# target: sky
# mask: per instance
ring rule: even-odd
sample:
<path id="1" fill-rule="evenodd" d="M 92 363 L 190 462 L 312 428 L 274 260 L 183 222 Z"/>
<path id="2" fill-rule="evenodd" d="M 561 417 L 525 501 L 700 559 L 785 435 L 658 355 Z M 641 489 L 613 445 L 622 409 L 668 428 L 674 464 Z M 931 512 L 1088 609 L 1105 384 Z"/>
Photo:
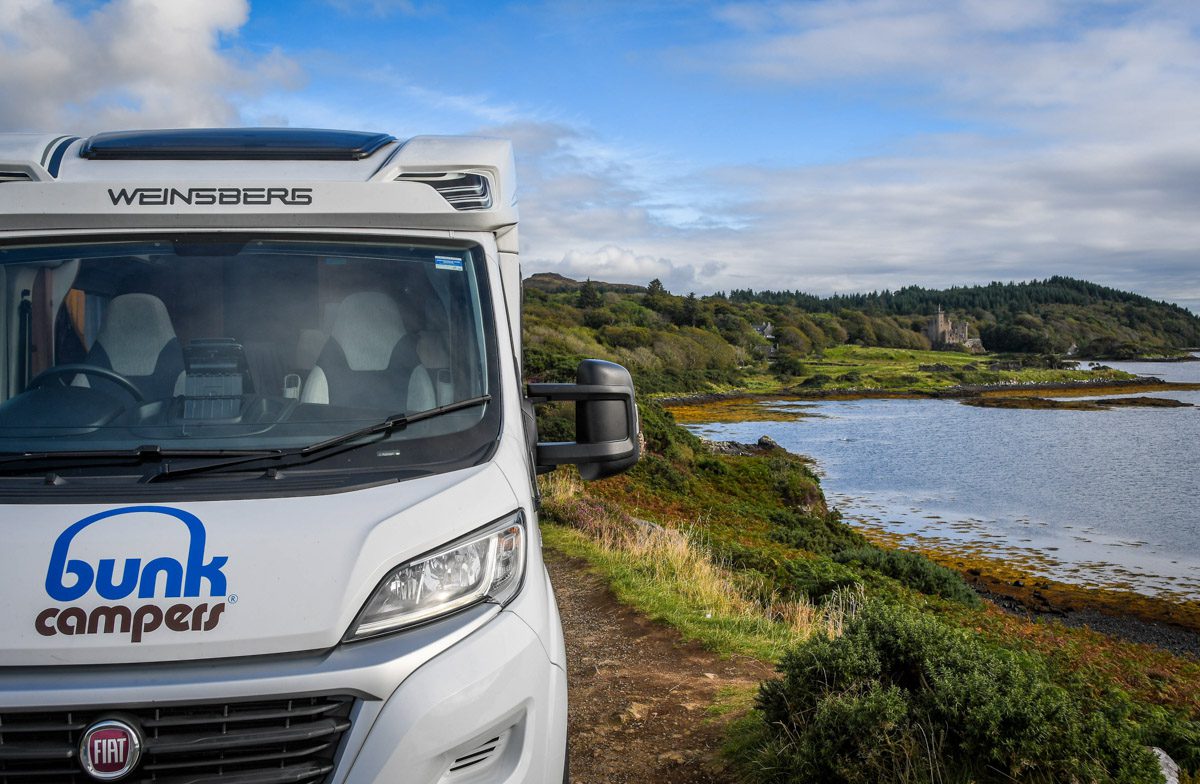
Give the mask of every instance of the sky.
<path id="1" fill-rule="evenodd" d="M 699 0 L 463 2 L 408 0 L 0 0 L 0 130 L 91 132 L 136 127 L 283 125 L 389 131 L 400 138 L 420 134 L 478 134 L 511 138 L 517 152 L 523 270 L 642 284 L 659 277 L 672 292 L 702 294 L 741 288 L 842 292 L 959 285 L 1071 275 L 1200 309 L 1200 4 L 1192 0 L 837 0 L 710 2 Z"/>

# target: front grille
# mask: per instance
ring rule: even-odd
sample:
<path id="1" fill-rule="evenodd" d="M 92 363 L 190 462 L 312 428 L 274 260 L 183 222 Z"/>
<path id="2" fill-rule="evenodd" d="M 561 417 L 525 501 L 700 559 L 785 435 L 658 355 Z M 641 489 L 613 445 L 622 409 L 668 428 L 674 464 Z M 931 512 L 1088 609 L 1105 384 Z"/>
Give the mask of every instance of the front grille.
<path id="1" fill-rule="evenodd" d="M 144 738 L 142 761 L 121 784 L 316 784 L 328 778 L 342 736 L 349 727 L 353 699 L 342 695 L 148 708 L 121 708 L 47 712 L 0 712 L 0 784 L 94 784 L 94 780 L 80 769 L 77 750 L 84 731 L 93 723 L 104 718 L 118 718 L 140 727 Z"/>

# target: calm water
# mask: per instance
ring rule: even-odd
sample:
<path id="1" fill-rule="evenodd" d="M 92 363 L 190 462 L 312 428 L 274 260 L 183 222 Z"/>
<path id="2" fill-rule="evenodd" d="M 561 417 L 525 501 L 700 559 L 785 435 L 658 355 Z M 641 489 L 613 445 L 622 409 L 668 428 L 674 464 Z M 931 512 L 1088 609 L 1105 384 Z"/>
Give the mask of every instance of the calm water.
<path id="1" fill-rule="evenodd" d="M 1117 409 L 1100 412 L 985 409 L 940 400 L 864 400 L 770 404 L 781 409 L 799 407 L 813 416 L 796 421 L 696 425 L 691 429 L 706 438 L 746 442 L 767 433 L 785 448 L 817 459 L 829 500 L 841 509 L 847 520 L 897 534 L 908 541 L 1011 558 L 1056 579 L 1128 588 L 1145 593 L 1171 593 L 1200 600 L 1200 408 L 1158 409 Z M 1170 380 L 1200 383 L 1200 362 L 1181 363 L 1108 363 L 1117 368 Z M 1200 392 L 1155 393 L 1200 405 Z"/>

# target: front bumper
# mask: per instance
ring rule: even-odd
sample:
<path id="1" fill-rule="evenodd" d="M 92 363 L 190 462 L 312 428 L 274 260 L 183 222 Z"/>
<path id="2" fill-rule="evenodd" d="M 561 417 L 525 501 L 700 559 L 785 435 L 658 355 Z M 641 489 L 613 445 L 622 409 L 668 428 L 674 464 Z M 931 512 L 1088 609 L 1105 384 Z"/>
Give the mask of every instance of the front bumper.
<path id="1" fill-rule="evenodd" d="M 387 782 L 411 784 L 513 784 L 561 781 L 566 729 L 566 674 L 548 658 L 545 644 L 524 620 L 513 612 L 485 604 L 448 619 L 403 633 L 348 645 L 320 654 L 142 666 L 11 668 L 0 670 L 0 710 L 99 710 L 323 694 L 353 695 L 357 700 L 328 784 Z"/>

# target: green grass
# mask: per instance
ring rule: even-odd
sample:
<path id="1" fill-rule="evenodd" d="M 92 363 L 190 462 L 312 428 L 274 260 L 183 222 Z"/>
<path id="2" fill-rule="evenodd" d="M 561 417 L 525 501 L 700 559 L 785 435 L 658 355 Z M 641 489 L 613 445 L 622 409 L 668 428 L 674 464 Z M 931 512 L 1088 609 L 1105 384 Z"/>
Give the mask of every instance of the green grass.
<path id="1" fill-rule="evenodd" d="M 1006 363 L 1011 360 L 994 355 L 975 355 L 958 352 L 839 345 L 802 359 L 802 372 L 783 377 L 764 369 L 746 368 L 735 382 L 708 384 L 707 392 L 728 395 L 739 393 L 752 396 L 780 394 L 814 395 L 875 393 L 925 395 L 942 393 L 961 387 L 1047 385 L 1070 385 L 1082 382 L 1096 383 L 1133 380 L 1134 375 L 1110 369 L 1057 369 L 1030 366 L 1017 369 L 991 369 L 992 363 Z M 671 397 L 671 392 L 659 392 L 654 397 Z M 1037 364 L 1032 358 L 1025 358 L 1027 364 Z"/>
<path id="2" fill-rule="evenodd" d="M 800 390 L 819 391 L 876 389 L 900 392 L 925 393 L 943 391 L 953 387 L 1002 384 L 1065 384 L 1087 381 L 1130 379 L 1132 375 L 1112 370 L 1070 370 L 1027 367 L 1017 370 L 991 370 L 988 366 L 997 361 L 997 357 L 942 351 L 924 351 L 843 345 L 827 349 L 822 356 L 807 359 L 804 363 L 805 373 L 791 380 L 790 385 Z"/>
<path id="3" fill-rule="evenodd" d="M 758 686 L 725 685 L 719 688 L 713 703 L 705 710 L 706 716 L 712 719 L 720 719 L 746 713 L 753 708 L 758 692 Z"/>
<path id="4" fill-rule="evenodd" d="M 808 650 L 820 640 L 834 640 L 853 620 L 857 608 L 878 602 L 950 630 L 981 650 L 996 651 L 1017 680 L 1028 675 L 1039 689 L 1063 688 L 1097 706 L 1118 705 L 1120 716 L 1087 709 L 1085 721 L 1161 746 L 1189 770 L 1200 767 L 1200 667 L 1148 646 L 1115 642 L 1087 630 L 1025 621 L 978 602 L 955 571 L 934 566 L 920 555 L 873 547 L 829 509 L 808 461 L 777 449 L 749 456 L 708 455 L 696 438 L 677 427 L 660 407 L 643 405 L 643 427 L 648 451 L 641 464 L 628 474 L 584 485 L 568 470 L 542 477 L 546 546 L 587 561 L 610 583 L 619 600 L 654 619 L 674 626 L 686 637 L 724 655 L 747 655 L 776 663 L 787 650 Z M 780 739 L 764 732 L 761 712 L 732 722 L 731 747 L 739 760 Z M 942 760 L 943 781 L 983 780 Z M 965 677 L 971 651 L 946 663 L 951 683 L 957 670 Z M 854 701 L 827 705 L 834 712 L 857 709 Z M 892 697 L 879 709 L 910 710 Z M 736 714 L 737 702 L 712 709 L 718 714 Z M 985 712 L 952 719 L 954 723 L 980 721 Z M 923 717 L 913 713 L 909 729 L 919 734 Z M 822 780 L 792 771 L 790 781 Z M 935 731 L 946 733 L 951 720 L 943 718 Z M 915 754 L 911 733 L 900 739 Z M 853 726 L 836 730 L 853 738 Z M 1108 700 L 1117 691 L 1131 696 Z"/>

